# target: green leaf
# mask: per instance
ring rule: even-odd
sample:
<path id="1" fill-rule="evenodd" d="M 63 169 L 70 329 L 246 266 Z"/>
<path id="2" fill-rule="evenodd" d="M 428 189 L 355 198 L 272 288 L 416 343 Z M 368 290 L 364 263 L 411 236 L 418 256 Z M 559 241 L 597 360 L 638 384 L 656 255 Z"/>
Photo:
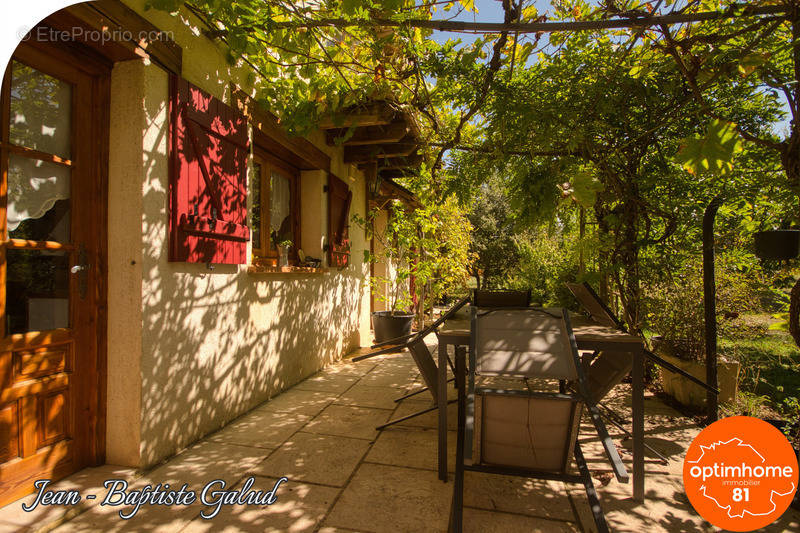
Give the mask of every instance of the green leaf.
<path id="1" fill-rule="evenodd" d="M 579 172 L 572 181 L 573 195 L 574 199 L 582 206 L 586 208 L 591 208 L 594 204 L 598 193 L 604 190 L 604 186 L 592 175 L 586 172 Z"/>
<path id="2" fill-rule="evenodd" d="M 741 58 L 738 65 L 738 70 L 744 78 L 754 72 L 759 67 L 763 65 L 766 61 L 766 57 L 761 54 L 749 54 Z"/>
<path id="3" fill-rule="evenodd" d="M 529 21 L 538 18 L 538 10 L 536 6 L 532 4 L 522 9 L 522 21 Z"/>
<path id="4" fill-rule="evenodd" d="M 690 173 L 695 175 L 706 173 L 719 176 L 728 174 L 733 168 L 733 159 L 743 149 L 741 140 L 734 123 L 715 119 L 708 125 L 704 136 L 697 135 L 684 139 L 675 158 Z"/>
<path id="5" fill-rule="evenodd" d="M 464 8 L 467 11 L 477 12 L 477 9 L 475 8 L 475 4 L 474 0 L 460 0 L 459 2 Z"/>
<path id="6" fill-rule="evenodd" d="M 632 78 L 637 79 L 647 74 L 647 68 L 641 65 L 636 65 L 629 70 L 629 74 Z"/>
<path id="7" fill-rule="evenodd" d="M 357 10 L 362 4 L 362 2 L 358 0 L 342 0 L 342 11 L 347 15 L 351 15 L 355 14 Z"/>

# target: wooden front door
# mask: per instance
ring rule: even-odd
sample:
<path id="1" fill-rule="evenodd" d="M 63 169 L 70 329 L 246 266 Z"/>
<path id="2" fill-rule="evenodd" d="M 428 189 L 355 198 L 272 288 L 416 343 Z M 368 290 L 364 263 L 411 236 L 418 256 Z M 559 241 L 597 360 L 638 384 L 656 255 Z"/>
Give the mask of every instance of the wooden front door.
<path id="1" fill-rule="evenodd" d="M 86 466 L 98 464 L 104 460 L 104 424 L 103 411 L 104 347 L 105 195 L 103 163 L 107 139 L 107 70 L 57 47 L 33 43 L 20 45 L 5 73 L 2 86 L 0 138 L 0 239 L 0 440 L 0 506 L 31 492 L 35 479 L 58 479 Z"/>

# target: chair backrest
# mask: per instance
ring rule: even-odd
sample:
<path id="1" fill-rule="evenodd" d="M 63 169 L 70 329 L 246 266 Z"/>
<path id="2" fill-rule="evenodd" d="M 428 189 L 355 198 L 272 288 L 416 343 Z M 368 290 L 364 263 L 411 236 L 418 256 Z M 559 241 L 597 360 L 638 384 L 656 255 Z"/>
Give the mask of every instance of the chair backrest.
<path id="1" fill-rule="evenodd" d="M 587 282 L 581 283 L 565 283 L 565 285 L 575 297 L 581 305 L 590 315 L 593 320 L 603 325 L 620 329 L 624 328 L 623 324 L 614 314 L 605 302 L 599 296 Z"/>
<path id="2" fill-rule="evenodd" d="M 487 308 L 492 307 L 525 307 L 530 306 L 531 290 L 524 291 L 520 290 L 479 290 L 475 289 L 473 295 L 472 302 L 474 306 Z"/>
<path id="3" fill-rule="evenodd" d="M 512 394 L 502 391 L 480 391 L 480 463 L 486 464 L 565 474 L 569 469 L 578 433 L 583 404 L 575 396 L 553 393 L 532 393 Z"/>
<path id="4" fill-rule="evenodd" d="M 578 353 L 574 337 L 567 321 L 565 312 L 561 309 L 513 308 L 484 309 L 472 307 L 471 367 L 478 375 L 521 377 L 539 377 L 572 380 L 577 378 Z"/>
<path id="5" fill-rule="evenodd" d="M 633 356 L 630 352 L 602 351 L 591 361 L 591 363 L 585 371 L 587 386 L 587 392 L 592 402 L 598 403 L 618 384 L 629 374 L 633 366 Z"/>
<path id="6" fill-rule="evenodd" d="M 424 341 L 424 337 L 417 337 L 408 344 L 408 348 L 421 374 L 429 392 L 433 396 L 434 402 L 438 404 L 438 373 L 437 366 L 430 351 Z"/>

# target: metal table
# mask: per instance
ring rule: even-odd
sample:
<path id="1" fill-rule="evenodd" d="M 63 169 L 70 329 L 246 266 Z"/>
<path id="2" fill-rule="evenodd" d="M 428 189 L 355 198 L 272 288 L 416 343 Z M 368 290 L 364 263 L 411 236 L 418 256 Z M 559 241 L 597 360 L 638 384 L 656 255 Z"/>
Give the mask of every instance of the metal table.
<path id="1" fill-rule="evenodd" d="M 570 318 L 578 349 L 589 351 L 609 350 L 631 352 L 634 356 L 632 375 L 633 490 L 633 498 L 637 501 L 643 501 L 645 492 L 644 485 L 644 346 L 641 338 L 611 327 L 601 325 L 580 315 L 572 315 Z M 455 346 L 455 357 L 464 357 L 470 342 L 470 321 L 462 319 L 451 319 L 443 324 L 439 331 L 438 364 L 438 398 L 447 398 L 447 362 L 448 345 Z M 441 400 L 438 407 L 438 463 L 439 479 L 447 482 L 447 403 Z"/>

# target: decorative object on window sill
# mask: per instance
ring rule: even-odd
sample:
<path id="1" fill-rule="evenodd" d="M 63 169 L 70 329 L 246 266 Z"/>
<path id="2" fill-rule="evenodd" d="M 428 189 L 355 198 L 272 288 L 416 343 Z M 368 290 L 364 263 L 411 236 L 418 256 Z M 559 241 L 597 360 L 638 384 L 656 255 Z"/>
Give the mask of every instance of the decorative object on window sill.
<path id="1" fill-rule="evenodd" d="M 285 267 L 289 266 L 289 252 L 292 245 L 293 244 L 291 240 L 285 240 L 278 243 L 277 245 L 279 252 L 278 267 Z"/>
<path id="2" fill-rule="evenodd" d="M 282 267 L 259 264 L 255 264 L 248 267 L 248 274 L 254 274 L 258 275 L 263 274 L 324 274 L 329 269 L 303 266 L 286 266 Z"/>
<path id="3" fill-rule="evenodd" d="M 319 268 L 321 264 L 322 260 L 305 255 L 305 253 L 302 249 L 298 249 L 297 254 L 298 252 L 299 266 L 304 267 Z"/>

